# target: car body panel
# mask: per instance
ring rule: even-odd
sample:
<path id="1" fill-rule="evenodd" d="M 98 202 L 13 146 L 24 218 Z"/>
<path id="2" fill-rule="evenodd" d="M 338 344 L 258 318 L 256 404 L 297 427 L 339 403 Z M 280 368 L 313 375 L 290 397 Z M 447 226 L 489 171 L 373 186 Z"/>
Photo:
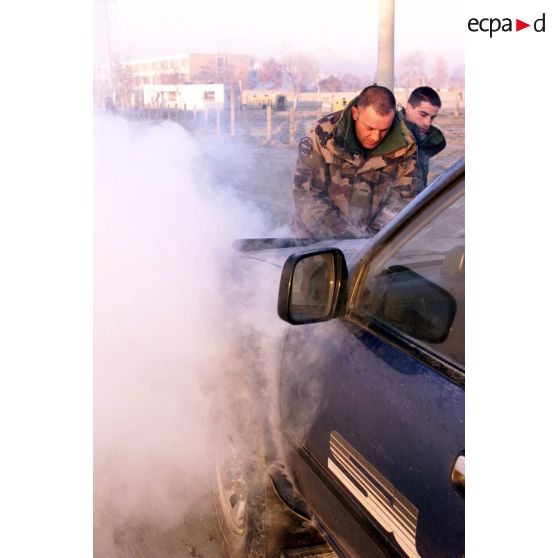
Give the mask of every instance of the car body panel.
<path id="1" fill-rule="evenodd" d="M 400 352 L 389 343 L 373 334 L 349 323 L 338 321 L 318 327 L 303 326 L 290 332 L 285 348 L 281 379 L 281 416 L 293 444 L 301 446 L 313 456 L 340 491 L 350 491 L 331 467 L 331 462 L 340 465 L 332 451 L 332 436 L 336 433 L 353 448 L 408 501 L 417 509 L 416 531 L 413 535 L 418 556 L 459 556 L 463 550 L 464 501 L 449 481 L 454 460 L 464 450 L 464 390 L 427 366 Z M 371 544 L 367 538 L 360 542 L 353 536 L 358 524 L 362 528 L 363 516 L 354 519 L 355 524 L 345 530 L 338 529 L 340 500 L 334 506 L 317 486 L 318 480 L 299 484 L 302 495 L 351 556 L 363 556 Z M 389 532 L 369 510 L 363 517 L 370 523 L 368 531 L 374 528 Z M 386 493 L 386 499 L 393 508 L 393 494 Z"/>
<path id="2" fill-rule="evenodd" d="M 349 288 L 346 314 L 341 318 L 319 323 L 290 326 L 283 347 L 279 376 L 279 435 L 287 468 L 298 491 L 311 508 L 331 545 L 341 557 L 395 556 L 428 557 L 462 556 L 464 552 L 464 495 L 452 480 L 452 470 L 458 457 L 464 455 L 464 376 L 462 368 L 426 347 L 363 321 L 352 310 L 351 301 L 366 266 L 405 230 L 411 230 L 429 209 L 463 192 L 464 161 L 460 161 L 433 183 L 372 239 L 333 240 L 316 242 L 309 240 L 250 244 L 245 242 L 238 247 L 252 264 L 265 262 L 279 269 L 291 254 L 330 247 L 342 249 L 347 263 Z"/>

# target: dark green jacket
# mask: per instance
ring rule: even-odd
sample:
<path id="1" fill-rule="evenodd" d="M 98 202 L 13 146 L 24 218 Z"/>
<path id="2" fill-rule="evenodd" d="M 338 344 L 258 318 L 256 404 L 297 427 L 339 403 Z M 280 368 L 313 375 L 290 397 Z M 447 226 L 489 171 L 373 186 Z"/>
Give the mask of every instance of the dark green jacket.
<path id="1" fill-rule="evenodd" d="M 429 159 L 443 150 L 446 146 L 446 140 L 441 130 L 435 126 L 431 125 L 426 134 L 420 131 L 417 125 L 405 119 L 405 109 L 400 109 L 401 115 L 404 119 L 406 125 L 412 133 L 415 139 L 417 146 L 417 172 L 415 178 L 416 187 L 420 192 L 426 187 L 428 178 L 429 166 Z"/>

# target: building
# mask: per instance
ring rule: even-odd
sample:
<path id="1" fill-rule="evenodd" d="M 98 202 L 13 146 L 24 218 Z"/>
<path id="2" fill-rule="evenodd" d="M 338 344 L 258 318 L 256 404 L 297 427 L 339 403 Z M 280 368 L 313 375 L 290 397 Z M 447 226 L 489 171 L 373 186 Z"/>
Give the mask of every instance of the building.
<path id="1" fill-rule="evenodd" d="M 143 85 L 143 106 L 150 108 L 163 108 L 195 110 L 223 109 L 225 103 L 224 84 L 220 83 L 205 84 L 180 84 L 176 85 L 168 84 L 147 84 Z"/>
<path id="2" fill-rule="evenodd" d="M 148 84 L 171 85 L 201 83 L 219 83 L 240 82 L 241 87 L 250 86 L 253 78 L 253 60 L 249 55 L 221 53 L 217 54 L 207 54 L 193 53 L 180 55 L 127 61 L 113 64 L 110 73 L 107 65 L 97 67 L 95 73 L 95 97 L 97 106 L 102 106 L 107 97 L 111 98 L 116 106 L 128 108 L 138 106 L 143 98 L 143 86 Z"/>

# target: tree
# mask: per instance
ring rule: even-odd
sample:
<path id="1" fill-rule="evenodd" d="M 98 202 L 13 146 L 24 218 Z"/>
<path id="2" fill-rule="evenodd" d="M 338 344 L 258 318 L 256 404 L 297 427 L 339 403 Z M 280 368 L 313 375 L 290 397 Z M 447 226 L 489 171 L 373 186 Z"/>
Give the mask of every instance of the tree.
<path id="1" fill-rule="evenodd" d="M 265 84 L 268 89 L 280 87 L 283 80 L 283 66 L 272 57 L 262 63 L 262 67 L 258 73 L 258 81 L 263 84 Z"/>
<path id="2" fill-rule="evenodd" d="M 351 74 L 346 74 L 341 78 L 342 84 L 342 91 L 361 91 L 365 86 L 370 84 L 370 80 L 362 76 L 358 76 Z"/>
<path id="3" fill-rule="evenodd" d="M 314 84 L 318 76 L 318 64 L 315 58 L 301 53 L 292 53 L 283 57 L 281 60 L 285 73 L 292 85 L 294 94 L 293 108 L 296 109 L 299 95 L 302 90 L 305 86 Z"/>
<path id="4" fill-rule="evenodd" d="M 224 80 L 230 83 L 232 82 L 246 84 L 249 80 L 249 72 L 238 63 L 231 62 L 228 57 L 225 72 Z"/>
<path id="5" fill-rule="evenodd" d="M 463 88 L 465 85 L 465 69 L 462 63 L 454 67 L 454 68 L 452 73 L 450 77 L 450 82 L 451 86 L 459 88 Z"/>
<path id="6" fill-rule="evenodd" d="M 426 84 L 428 78 L 426 68 L 426 57 L 424 53 L 420 51 L 413 51 L 413 52 L 399 60 L 398 66 L 399 82 L 401 86 L 409 89 L 424 85 Z"/>
<path id="7" fill-rule="evenodd" d="M 431 75 L 431 79 L 429 85 L 434 88 L 438 88 L 447 87 L 449 79 L 448 66 L 446 60 L 443 56 L 438 56 L 434 61 L 432 65 Z"/>
<path id="8" fill-rule="evenodd" d="M 342 82 L 336 75 L 331 75 L 326 78 L 319 81 L 318 86 L 319 84 L 320 91 L 329 92 L 342 91 Z"/>

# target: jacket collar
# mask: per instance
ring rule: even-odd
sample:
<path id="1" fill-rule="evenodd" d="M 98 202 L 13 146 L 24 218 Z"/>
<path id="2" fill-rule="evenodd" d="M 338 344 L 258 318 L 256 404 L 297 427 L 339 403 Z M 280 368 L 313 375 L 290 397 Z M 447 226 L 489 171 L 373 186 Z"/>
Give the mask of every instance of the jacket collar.
<path id="1" fill-rule="evenodd" d="M 424 153 L 430 157 L 434 156 L 445 148 L 446 142 L 443 132 L 432 124 L 426 133 L 421 132 L 417 125 L 411 122 L 406 119 L 405 109 L 401 107 L 400 112 L 402 117 L 407 127 L 412 133 L 418 146 Z"/>

